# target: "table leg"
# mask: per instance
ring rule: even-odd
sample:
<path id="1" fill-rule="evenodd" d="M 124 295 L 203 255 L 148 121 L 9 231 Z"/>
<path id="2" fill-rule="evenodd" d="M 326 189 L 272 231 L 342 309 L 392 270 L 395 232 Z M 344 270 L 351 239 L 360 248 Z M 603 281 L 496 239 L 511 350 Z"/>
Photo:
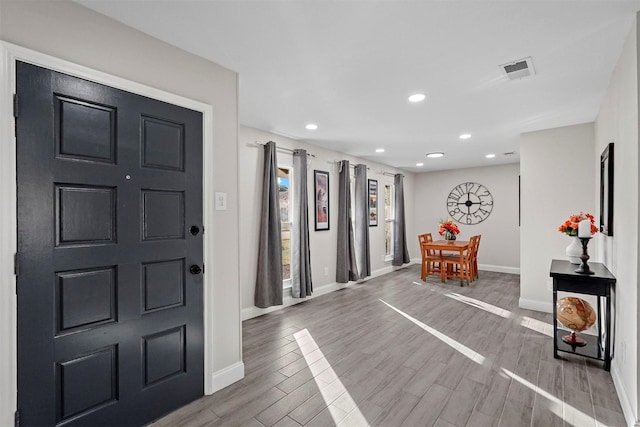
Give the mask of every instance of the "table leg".
<path id="1" fill-rule="evenodd" d="M 460 282 L 460 286 L 463 287 L 463 271 L 464 273 L 463 264 L 463 252 L 462 250 L 458 250 L 459 254 L 458 265 L 459 271 L 458 269 L 458 274 Z M 453 271 L 451 276 L 453 277 Z"/>
<path id="2" fill-rule="evenodd" d="M 606 320 L 605 331 L 606 336 L 605 339 L 605 361 L 604 368 L 606 371 L 610 371 L 611 353 L 611 297 L 610 290 L 605 298 L 606 300 L 606 311 L 605 316 Z"/>
<path id="3" fill-rule="evenodd" d="M 459 268 L 460 282 L 460 286 L 462 287 L 464 286 L 463 271 L 464 273 L 463 262 L 463 252 L 461 249 L 459 252 Z"/>
<path id="4" fill-rule="evenodd" d="M 554 359 L 558 359 L 558 353 L 557 332 L 557 310 L 556 306 L 557 300 L 557 292 L 555 288 L 555 284 L 554 282 L 553 299 L 553 335 L 554 355 Z"/>

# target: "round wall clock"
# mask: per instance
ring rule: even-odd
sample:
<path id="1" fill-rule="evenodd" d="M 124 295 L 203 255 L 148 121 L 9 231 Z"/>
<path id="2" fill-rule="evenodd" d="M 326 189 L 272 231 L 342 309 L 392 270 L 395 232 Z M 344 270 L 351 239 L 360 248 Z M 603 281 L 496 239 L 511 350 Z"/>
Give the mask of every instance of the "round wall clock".
<path id="1" fill-rule="evenodd" d="M 458 184 L 450 193 L 447 199 L 447 209 L 450 216 L 459 223 L 471 225 L 480 223 L 486 219 L 491 213 L 493 206 L 493 199 L 491 194 L 487 188 L 480 184 L 472 182 Z"/>

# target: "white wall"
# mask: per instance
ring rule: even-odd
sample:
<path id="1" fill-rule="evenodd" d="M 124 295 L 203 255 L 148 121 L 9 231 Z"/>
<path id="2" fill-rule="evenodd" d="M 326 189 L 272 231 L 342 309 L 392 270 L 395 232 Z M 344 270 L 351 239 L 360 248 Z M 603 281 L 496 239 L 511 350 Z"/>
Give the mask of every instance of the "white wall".
<path id="1" fill-rule="evenodd" d="M 436 238 L 439 229 L 438 225 L 441 220 L 449 217 L 446 204 L 448 195 L 456 185 L 466 182 L 475 182 L 483 185 L 491 192 L 494 202 L 493 209 L 489 217 L 479 224 L 471 225 L 459 224 L 461 230 L 460 239 L 468 240 L 471 235 L 482 234 L 478 257 L 479 269 L 518 273 L 520 265 L 520 238 L 518 222 L 518 187 L 519 165 L 514 163 L 505 165 L 423 173 L 416 175 L 413 198 L 415 203 L 413 216 L 415 232 L 409 240 L 413 253 L 419 253 L 417 238 L 417 234 L 430 232 Z"/>
<path id="2" fill-rule="evenodd" d="M 599 156 L 609 142 L 614 142 L 614 197 L 613 236 L 598 235 L 599 256 L 617 278 L 616 292 L 615 343 L 615 357 L 612 361 L 612 375 L 628 422 L 640 425 L 638 409 L 640 405 L 638 391 L 638 352 L 640 348 L 638 337 L 638 262 L 639 246 L 638 211 L 638 168 L 639 164 L 638 137 L 639 128 L 638 113 L 638 50 L 639 46 L 636 20 L 628 36 L 618 63 L 611 78 L 610 83 L 595 124 L 595 140 L 593 169 L 599 171 Z M 598 191 L 592 191 L 592 198 L 599 200 Z"/>
<path id="3" fill-rule="evenodd" d="M 593 195 L 596 187 L 596 174 L 594 168 L 594 130 L 593 123 L 589 123 L 522 134 L 520 146 L 521 196 L 521 224 L 520 233 L 521 251 L 520 256 L 521 274 L 520 307 L 548 312 L 552 312 L 552 290 L 548 287 L 549 279 L 549 270 L 552 259 L 566 259 L 565 249 L 570 243 L 571 238 L 556 230 L 571 214 L 582 212 L 598 215 Z M 598 261 L 593 255 L 597 252 L 595 241 L 590 241 L 589 250 L 593 261 Z"/>
<path id="4" fill-rule="evenodd" d="M 216 225 L 206 232 L 213 234 L 211 250 L 206 259 L 207 270 L 215 280 L 206 284 L 211 292 L 210 308 L 213 315 L 208 338 L 213 344 L 211 365 L 214 370 L 229 379 L 234 375 L 228 369 L 241 365 L 241 333 L 239 291 L 238 234 L 237 110 L 237 74 L 215 64 L 159 41 L 69 1 L 0 1 L 0 40 L 12 43 L 120 77 L 210 105 L 213 110 L 213 146 L 206 149 L 213 149 L 213 180 L 206 185 L 228 194 L 228 211 L 215 211 L 209 206 L 212 216 L 206 219 Z M 0 355 L 0 425 L 12 425 L 15 406 L 15 351 L 15 331 L 3 326 L 0 330 L 0 342 L 11 344 Z M 3 256 L 1 273 L 3 278 L 12 276 L 11 262 Z M 12 295 L 13 280 L 3 280 L 1 293 Z M 1 323 L 10 322 L 15 313 L 3 311 Z M 14 237 L 3 232 L 0 239 L 15 246 Z M 16 184 L 4 181 L 2 194 L 11 194 L 9 187 Z"/>
<path id="5" fill-rule="evenodd" d="M 363 163 L 368 165 L 367 178 L 378 180 L 379 192 L 379 216 L 378 227 L 369 227 L 372 276 L 392 271 L 391 261 L 384 261 L 384 207 L 383 200 L 384 182 L 393 183 L 393 177 L 383 176 L 382 171 L 394 173 L 402 172 L 405 176 L 405 202 L 408 246 L 412 258 L 419 257 L 419 253 L 411 244 L 414 231 L 411 226 L 413 207 L 412 197 L 413 191 L 413 175 L 397 169 L 333 151 L 281 136 L 246 127 L 240 127 L 239 136 L 239 163 L 241 171 L 239 181 L 239 220 L 242 225 L 240 232 L 240 249 L 242 269 L 240 275 L 243 315 L 245 319 L 268 312 L 274 309 L 260 309 L 254 306 L 254 294 L 257 264 L 257 238 L 259 230 L 263 163 L 263 148 L 255 146 L 255 142 L 265 143 L 271 140 L 280 148 L 305 149 L 317 157 L 311 158 L 308 167 L 308 193 L 313 196 L 313 170 L 329 171 L 330 179 L 330 229 L 326 231 L 314 231 L 313 209 L 309 214 L 311 263 L 312 278 L 314 289 L 314 297 L 345 286 L 336 284 L 338 186 L 338 173 L 336 161 L 349 160 L 351 164 Z M 292 157 L 289 153 L 277 152 L 278 159 Z M 285 305 L 300 301 L 285 298 Z M 309 197 L 312 205 L 313 198 Z"/>

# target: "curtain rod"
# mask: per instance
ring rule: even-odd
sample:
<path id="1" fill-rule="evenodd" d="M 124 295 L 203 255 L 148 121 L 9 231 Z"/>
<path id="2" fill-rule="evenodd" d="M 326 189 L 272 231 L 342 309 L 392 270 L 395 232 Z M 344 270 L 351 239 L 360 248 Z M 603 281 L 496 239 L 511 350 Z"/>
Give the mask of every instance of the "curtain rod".
<path id="1" fill-rule="evenodd" d="M 381 169 L 378 173 L 382 174 L 384 176 L 395 177 L 396 173 L 395 175 L 394 173 L 382 170 Z M 328 165 L 329 164 L 335 163 L 340 164 L 341 161 L 339 160 L 336 160 L 332 161 L 327 161 Z M 349 166 L 351 167 L 349 168 L 355 168 L 356 165 L 350 162 Z M 367 166 L 367 170 L 370 170 L 370 167 Z M 401 176 L 404 178 L 405 176 L 402 174 Z"/>
<path id="2" fill-rule="evenodd" d="M 351 164 L 350 162 L 350 168 L 354 168 L 354 170 L 357 165 L 355 164 Z M 369 170 L 371 169 L 367 166 L 366 169 Z"/>
<path id="3" fill-rule="evenodd" d="M 395 177 L 396 174 L 391 172 L 386 172 L 388 171 L 380 170 L 382 171 L 378 172 L 384 176 Z M 338 164 L 342 161 L 338 160 L 334 160 L 336 161 L 327 161 L 328 164 L 334 163 L 338 163 Z M 349 166 L 351 167 L 349 168 L 355 168 L 356 165 L 350 162 Z M 370 167 L 367 166 L 367 170 L 370 170 Z M 402 175 L 403 178 L 406 176 Z"/>
<path id="4" fill-rule="evenodd" d="M 379 172 L 384 176 L 395 177 L 396 174 L 382 170 Z M 405 175 L 402 174 L 401 175 L 404 179 Z"/>
<path id="5" fill-rule="evenodd" d="M 276 146 L 276 151 L 286 152 L 290 153 L 294 153 L 296 150 L 283 147 L 280 147 Z M 254 141 L 254 144 L 247 144 L 247 145 L 256 147 L 261 146 L 265 146 L 266 144 L 258 141 Z M 316 158 L 316 155 L 311 153 L 307 153 L 307 156 L 310 157 Z"/>
<path id="6" fill-rule="evenodd" d="M 326 162 L 328 163 L 326 164 L 335 164 L 333 163 L 340 165 L 340 162 L 341 164 L 342 160 L 330 160 Z M 349 165 L 350 168 L 355 168 L 356 166 L 356 164 L 350 162 Z M 371 167 L 367 166 L 367 170 L 370 170 L 370 168 Z"/>

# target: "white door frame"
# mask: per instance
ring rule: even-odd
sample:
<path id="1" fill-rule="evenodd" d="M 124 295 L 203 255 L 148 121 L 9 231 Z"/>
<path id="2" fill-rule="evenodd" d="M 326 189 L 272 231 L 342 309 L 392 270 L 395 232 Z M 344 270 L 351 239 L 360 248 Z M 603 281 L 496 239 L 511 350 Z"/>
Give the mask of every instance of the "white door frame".
<path id="1" fill-rule="evenodd" d="M 15 65 L 18 60 L 113 87 L 201 112 L 203 116 L 203 224 L 207 231 L 203 237 L 205 270 L 203 287 L 204 319 L 204 381 L 205 395 L 214 393 L 213 346 L 211 340 L 213 328 L 212 293 L 213 262 L 210 258 L 213 246 L 214 228 L 211 222 L 212 212 L 208 212 L 209 201 L 214 200 L 213 165 L 213 106 L 95 70 L 0 40 L 0 184 L 0 290 L 0 342 L 4 347 L 0 355 L 0 425 L 13 425 L 13 414 L 17 406 L 17 317 L 16 278 L 14 274 L 14 256 L 17 246 L 16 142 L 14 132 L 13 107 L 13 95 L 16 91 Z"/>

